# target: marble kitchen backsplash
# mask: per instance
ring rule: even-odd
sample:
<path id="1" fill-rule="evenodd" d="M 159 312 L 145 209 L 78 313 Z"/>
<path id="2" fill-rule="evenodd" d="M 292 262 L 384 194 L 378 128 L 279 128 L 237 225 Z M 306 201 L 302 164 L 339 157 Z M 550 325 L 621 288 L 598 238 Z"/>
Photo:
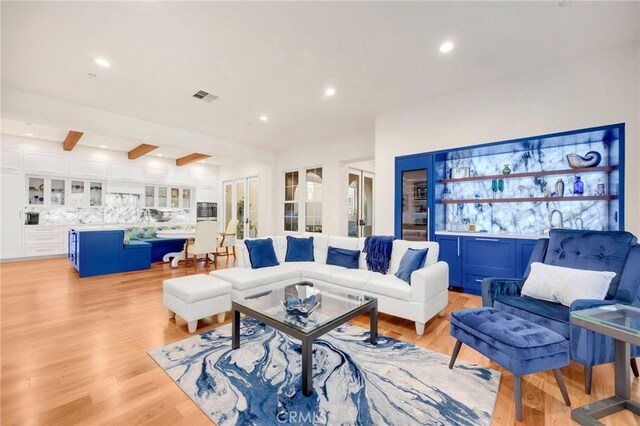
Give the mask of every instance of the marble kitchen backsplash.
<path id="1" fill-rule="evenodd" d="M 39 213 L 39 225 L 115 224 L 152 223 L 185 223 L 189 218 L 187 209 L 167 208 L 155 209 L 138 207 L 140 196 L 133 194 L 105 194 L 105 207 L 88 207 L 36 206 L 29 206 L 25 208 L 25 213 Z"/>

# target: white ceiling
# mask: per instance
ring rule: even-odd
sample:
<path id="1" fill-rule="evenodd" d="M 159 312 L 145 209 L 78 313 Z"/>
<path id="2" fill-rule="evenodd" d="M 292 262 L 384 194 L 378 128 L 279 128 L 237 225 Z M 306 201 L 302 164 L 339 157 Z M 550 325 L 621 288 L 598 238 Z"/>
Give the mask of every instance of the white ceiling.
<path id="1" fill-rule="evenodd" d="M 157 2 L 2 2 L 2 86 L 271 150 L 320 140 L 372 126 L 376 113 L 505 77 L 511 74 L 569 60 L 617 46 L 639 42 L 640 3 L 636 2 L 572 2 L 561 8 L 557 2 L 351 2 L 172 3 Z M 202 88 L 221 97 L 211 104 L 196 100 L 191 95 Z M 443 40 L 454 40 L 456 47 L 449 55 L 442 55 L 437 49 Z M 95 57 L 106 57 L 113 65 L 107 70 L 94 64 Z M 325 87 L 334 85 L 338 93 L 333 99 L 322 99 Z M 270 116 L 267 124 L 258 120 L 262 114 Z M 87 73 L 96 73 L 98 78 L 88 78 Z"/>

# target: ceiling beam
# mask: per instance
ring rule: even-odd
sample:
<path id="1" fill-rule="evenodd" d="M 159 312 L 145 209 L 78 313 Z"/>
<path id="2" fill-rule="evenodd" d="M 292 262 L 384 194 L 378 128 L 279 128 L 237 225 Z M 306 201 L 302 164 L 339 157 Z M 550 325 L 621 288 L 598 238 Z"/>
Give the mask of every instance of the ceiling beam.
<path id="1" fill-rule="evenodd" d="M 76 131 L 70 130 L 64 142 L 63 143 L 63 149 L 66 151 L 71 151 L 76 145 L 84 133 Z"/>
<path id="2" fill-rule="evenodd" d="M 128 157 L 130 160 L 134 160 L 158 148 L 158 146 L 149 144 L 141 144 L 129 152 L 128 153 Z"/>
<path id="3" fill-rule="evenodd" d="M 189 155 L 176 159 L 176 165 L 178 166 L 182 166 L 187 164 L 205 159 L 211 157 L 211 155 L 204 154 L 198 153 L 194 153 Z"/>

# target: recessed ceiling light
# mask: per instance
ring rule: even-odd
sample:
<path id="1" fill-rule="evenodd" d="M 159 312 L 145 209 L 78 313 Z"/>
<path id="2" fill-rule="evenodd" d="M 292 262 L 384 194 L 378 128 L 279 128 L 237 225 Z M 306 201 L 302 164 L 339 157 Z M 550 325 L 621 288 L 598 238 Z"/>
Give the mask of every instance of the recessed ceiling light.
<path id="1" fill-rule="evenodd" d="M 27 133 L 24 134 L 25 136 L 32 137 L 35 135 L 32 133 L 27 132 Z"/>
<path id="2" fill-rule="evenodd" d="M 28 126 L 31 126 L 33 124 L 29 122 L 24 123 Z"/>
<path id="3" fill-rule="evenodd" d="M 99 145 L 99 147 L 104 149 L 108 147 L 105 145 Z"/>
<path id="4" fill-rule="evenodd" d="M 87 73 L 88 77 L 93 78 L 97 78 L 97 75 L 93 73 L 88 73 L 88 75 Z"/>
<path id="5" fill-rule="evenodd" d="M 443 43 L 442 43 L 439 48 L 440 52 L 445 53 L 447 53 L 454 49 L 454 45 L 451 41 L 447 41 Z"/>
<path id="6" fill-rule="evenodd" d="M 155 155 L 159 156 L 157 157 L 161 157 L 164 155 L 160 153 L 159 153 Z"/>
<path id="7" fill-rule="evenodd" d="M 335 96 L 336 92 L 335 88 L 331 87 L 330 87 L 326 89 L 324 93 L 325 97 L 331 97 Z"/>
<path id="8" fill-rule="evenodd" d="M 104 67 L 110 67 L 110 65 L 111 65 L 109 61 L 103 58 L 96 58 L 95 61 L 96 64 L 101 66 Z"/>
<path id="9" fill-rule="evenodd" d="M 267 122 L 268 121 L 268 117 L 266 115 L 262 115 L 261 117 L 260 115 L 260 120 L 264 122 Z"/>

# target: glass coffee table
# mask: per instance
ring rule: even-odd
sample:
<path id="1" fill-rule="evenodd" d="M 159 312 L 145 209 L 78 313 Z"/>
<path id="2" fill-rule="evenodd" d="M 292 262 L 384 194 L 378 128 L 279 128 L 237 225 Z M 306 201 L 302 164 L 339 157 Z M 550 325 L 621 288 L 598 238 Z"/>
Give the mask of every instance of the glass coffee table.
<path id="1" fill-rule="evenodd" d="M 572 312 L 571 317 L 571 323 L 584 328 L 614 338 L 615 359 L 614 363 L 615 373 L 615 396 L 572 410 L 571 419 L 583 425 L 603 425 L 597 419 L 617 412 L 626 409 L 640 416 L 640 403 L 631 400 L 630 375 L 630 344 L 640 345 L 640 309 L 626 305 L 609 305 L 600 307 Z"/>
<path id="2" fill-rule="evenodd" d="M 377 302 L 376 298 L 315 286 L 310 283 L 303 282 L 232 302 L 232 348 L 237 350 L 240 346 L 240 312 L 302 341 L 302 394 L 308 396 L 313 393 L 312 372 L 312 346 L 314 339 L 330 331 L 365 312 L 370 312 L 370 342 L 375 345 L 377 341 Z M 288 314 L 282 304 L 289 296 L 294 296 L 304 299 L 314 294 L 319 302 L 318 307 L 307 317 Z"/>

